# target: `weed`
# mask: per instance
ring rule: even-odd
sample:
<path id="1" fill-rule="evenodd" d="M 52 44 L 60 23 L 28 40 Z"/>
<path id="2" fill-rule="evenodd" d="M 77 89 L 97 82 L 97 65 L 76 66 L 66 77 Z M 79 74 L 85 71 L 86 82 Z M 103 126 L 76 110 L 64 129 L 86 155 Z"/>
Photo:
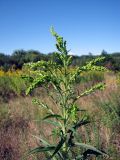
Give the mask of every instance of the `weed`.
<path id="1" fill-rule="evenodd" d="M 77 130 L 82 127 L 90 123 L 87 115 L 83 111 L 75 102 L 80 98 L 86 96 L 98 90 L 102 90 L 104 87 L 104 83 L 99 83 L 89 88 L 78 94 L 77 95 L 74 89 L 74 85 L 78 77 L 87 71 L 103 71 L 106 69 L 100 66 L 96 66 L 96 63 L 103 60 L 103 57 L 98 58 L 86 64 L 86 66 L 78 67 L 72 72 L 69 71 L 70 67 L 69 67 L 72 61 L 72 56 L 69 56 L 66 46 L 66 41 L 55 32 L 53 27 L 51 31 L 56 40 L 56 47 L 58 51 L 54 54 L 59 63 L 52 61 L 45 62 L 47 61 L 39 61 L 35 63 L 32 63 L 25 65 L 30 68 L 30 76 L 25 76 L 23 77 L 31 81 L 31 86 L 27 89 L 26 94 L 29 94 L 35 88 L 42 86 L 46 89 L 47 93 L 53 100 L 56 105 L 57 109 L 60 112 L 55 113 L 53 109 L 51 108 L 49 104 L 44 103 L 42 100 L 34 99 L 33 102 L 39 106 L 47 111 L 47 115 L 43 119 L 44 122 L 48 123 L 53 126 L 51 135 L 53 138 L 56 137 L 56 142 L 54 143 L 39 137 L 40 141 L 43 145 L 31 150 L 30 154 L 45 152 L 46 158 L 55 160 L 62 159 L 60 160 L 83 159 L 88 159 L 89 155 L 93 155 L 98 156 L 107 155 L 101 150 L 99 150 L 92 146 L 88 144 L 84 143 L 80 143 L 76 138 Z M 50 85 L 52 86 L 52 90 L 48 90 Z M 82 111 L 82 117 L 80 115 Z"/>

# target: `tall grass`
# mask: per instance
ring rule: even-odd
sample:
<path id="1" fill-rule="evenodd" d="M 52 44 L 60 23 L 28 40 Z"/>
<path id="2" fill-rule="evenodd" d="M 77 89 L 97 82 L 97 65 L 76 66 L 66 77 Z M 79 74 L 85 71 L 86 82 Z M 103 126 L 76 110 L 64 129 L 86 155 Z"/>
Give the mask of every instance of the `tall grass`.
<path id="1" fill-rule="evenodd" d="M 106 73 L 103 80 L 107 82 L 106 90 L 102 91 L 98 91 L 95 93 L 86 97 L 83 97 L 79 100 L 77 102 L 78 105 L 87 110 L 86 116 L 89 116 L 92 122 L 88 126 L 80 128 L 77 138 L 79 142 L 91 143 L 98 148 L 104 148 L 110 156 L 112 160 L 119 160 L 120 152 L 120 139 L 119 135 L 120 131 L 119 129 L 120 123 L 119 125 L 120 119 L 119 121 L 120 115 L 120 102 L 119 98 L 120 94 L 120 89 L 118 84 L 117 75 Z M 42 123 L 41 118 L 47 113 L 40 108 L 32 103 L 32 99 L 31 95 L 26 97 L 18 97 L 10 99 L 8 103 L 2 103 L 0 106 L 0 124 L 1 128 L 0 135 L 1 135 L 0 142 L 0 146 L 2 146 L 1 154 L 3 154 L 4 148 L 8 145 L 7 149 L 11 152 L 12 156 L 12 160 L 21 160 L 23 155 L 27 154 L 27 151 L 39 144 L 39 140 L 32 136 L 33 134 L 40 138 L 44 133 L 44 136 L 49 138 L 50 141 L 56 141 L 56 138 L 52 140 L 50 136 L 51 130 L 50 125 Z M 40 92 L 38 95 L 38 91 L 35 91 L 37 98 L 42 99 L 44 103 L 49 103 L 57 114 L 58 111 L 52 99 L 47 97 L 44 88 L 40 88 Z M 81 85 L 76 83 L 76 92 L 83 90 L 88 86 L 89 88 L 90 84 L 84 83 Z M 35 160 L 44 159 L 43 155 L 35 155 L 32 157 L 28 157 L 28 160 Z M 22 133 L 22 129 L 21 125 L 18 125 L 18 120 L 20 124 L 20 121 L 27 123 L 26 129 L 23 122 L 23 126 L 26 131 Z M 10 129 L 6 133 L 5 126 L 10 120 L 11 122 Z M 18 135 L 16 138 L 14 131 L 21 135 Z M 0 160 L 7 160 L 5 157 Z M 8 146 L 11 146 L 13 152 Z M 96 83 L 92 82 L 92 78 L 90 83 Z M 15 156 L 18 154 L 18 157 Z M 16 143 L 16 145 L 12 144 Z M 8 141 L 4 140 L 7 139 Z M 17 149 L 13 148 L 16 147 Z"/>
<path id="2" fill-rule="evenodd" d="M 120 124 L 120 102 L 119 98 L 120 94 L 120 89 L 117 83 L 116 75 L 112 73 L 107 73 L 106 75 L 105 73 L 104 81 L 106 81 L 106 87 L 103 93 L 99 91 L 97 92 L 92 95 L 88 96 L 87 98 L 85 97 L 78 101 L 78 104 L 82 106 L 84 106 L 85 110 L 86 108 L 90 114 L 95 122 L 93 126 L 91 126 L 91 134 L 87 134 L 89 135 L 89 140 L 90 138 L 95 145 L 95 146 L 99 146 L 102 148 L 106 148 L 107 153 L 112 156 L 114 160 L 120 159 L 119 158 L 120 153 L 119 150 L 119 144 L 120 142 L 118 136 L 120 132 L 119 128 Z M 92 135 L 95 135 L 96 139 L 92 138 L 95 137 Z"/>

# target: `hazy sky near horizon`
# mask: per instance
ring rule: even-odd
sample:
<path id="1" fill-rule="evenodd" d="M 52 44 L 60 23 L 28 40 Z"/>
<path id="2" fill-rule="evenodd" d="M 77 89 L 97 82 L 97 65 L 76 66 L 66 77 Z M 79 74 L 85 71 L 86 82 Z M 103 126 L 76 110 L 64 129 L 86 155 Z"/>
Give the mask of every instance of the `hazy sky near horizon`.
<path id="1" fill-rule="evenodd" d="M 55 40 L 51 35 L 49 30 L 50 26 L 54 26 L 55 30 L 67 40 L 68 45 L 68 49 L 71 49 L 71 52 L 76 55 L 87 54 L 90 52 L 94 54 L 100 54 L 103 49 L 107 51 L 108 53 L 120 51 L 120 0 L 0 0 L 0 53 L 11 54 L 14 50 L 19 49 L 29 50 L 31 49 L 38 50 L 43 53 L 48 53 L 56 50 L 55 47 Z"/>

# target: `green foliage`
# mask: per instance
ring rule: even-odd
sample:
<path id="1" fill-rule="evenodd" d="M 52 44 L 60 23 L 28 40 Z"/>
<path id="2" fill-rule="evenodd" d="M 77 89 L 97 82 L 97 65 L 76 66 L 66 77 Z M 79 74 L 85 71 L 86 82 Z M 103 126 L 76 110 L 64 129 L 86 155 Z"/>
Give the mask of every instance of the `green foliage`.
<path id="1" fill-rule="evenodd" d="M 14 76 L 12 77 L 11 78 L 11 88 L 14 92 L 15 93 L 18 95 L 25 95 L 26 85 L 24 81 L 22 80 L 20 76 Z"/>
<path id="2" fill-rule="evenodd" d="M 54 57 L 54 52 L 46 54 L 44 54 L 38 51 L 34 50 L 27 50 L 29 51 L 21 50 L 16 50 L 10 55 L 9 56 L 2 53 L 0 53 L 0 66 L 4 71 L 8 71 L 8 70 L 13 68 L 13 65 L 15 69 L 21 69 L 24 63 L 32 62 L 36 62 L 42 60 L 49 61 L 47 60 L 54 59 L 54 62 L 61 63 L 60 59 L 59 59 L 56 57 Z M 103 50 L 101 54 L 101 56 L 104 56 L 105 58 L 105 60 L 101 62 L 99 62 L 99 65 L 105 66 L 107 68 L 116 71 L 120 71 L 120 54 L 119 52 L 117 53 L 108 54 L 107 52 Z M 90 61 L 98 57 L 99 56 L 93 56 L 90 52 L 89 55 L 76 56 L 72 56 L 72 61 L 71 65 L 74 66 L 81 66 L 85 65 L 86 61 Z M 60 47 L 57 43 L 56 46 L 60 52 Z M 66 45 L 66 41 L 65 44 L 63 45 Z M 59 41 L 61 40 L 60 38 Z M 62 46 L 62 43 L 61 44 Z"/>
<path id="3" fill-rule="evenodd" d="M 8 100 L 9 96 L 13 94 L 13 91 L 11 87 L 11 78 L 7 77 L 9 76 L 3 76 L 5 77 L 0 77 L 0 97 L 1 101 L 5 101 L 6 102 Z"/>
<path id="4" fill-rule="evenodd" d="M 13 68 L 14 66 L 14 69 L 21 69 L 24 63 L 32 62 L 36 62 L 42 59 L 42 60 L 46 60 L 46 61 L 50 58 L 48 57 L 44 54 L 43 54 L 38 51 L 32 50 L 24 51 L 26 50 L 17 50 L 13 52 L 10 56 L 2 54 L 1 52 L 0 55 L 0 65 L 1 69 L 4 69 L 2 70 L 7 71 Z"/>
<path id="5" fill-rule="evenodd" d="M 26 65 L 29 68 L 30 74 L 27 79 L 30 80 L 31 84 L 29 88 L 27 89 L 26 94 L 31 93 L 36 87 L 43 86 L 47 91 L 48 95 L 53 99 L 56 104 L 56 106 L 59 110 L 59 113 L 56 114 L 52 108 L 47 104 L 43 104 L 42 100 L 38 100 L 34 99 L 34 103 L 38 105 L 47 110 L 47 115 L 43 119 L 43 121 L 53 125 L 52 137 L 54 137 L 56 131 L 58 143 L 54 144 L 48 143 L 43 140 L 40 141 L 43 142 L 43 145 L 31 150 L 29 154 L 44 152 L 48 154 L 47 157 L 50 157 L 47 159 L 60 160 L 67 160 L 76 159 L 87 160 L 88 155 L 94 154 L 96 156 L 100 155 L 102 156 L 106 154 L 101 151 L 90 145 L 85 144 L 76 142 L 76 134 L 78 130 L 81 126 L 87 125 L 90 121 L 86 115 L 81 117 L 79 113 L 83 111 L 78 105 L 77 107 L 76 101 L 80 98 L 88 95 L 98 90 L 104 89 L 105 84 L 101 83 L 96 84 L 90 88 L 87 89 L 78 95 L 76 93 L 74 89 L 74 84 L 76 83 L 77 77 L 81 75 L 87 71 L 103 71 L 107 70 L 103 67 L 95 65 L 104 59 L 102 56 L 88 63 L 82 67 L 78 67 L 71 72 L 70 71 L 70 66 L 72 62 L 72 56 L 69 56 L 69 52 L 66 47 L 66 41 L 62 40 L 64 39 L 56 33 L 52 27 L 51 32 L 54 37 L 55 37 L 56 41 L 56 47 L 58 51 L 55 54 L 60 63 L 59 64 L 51 60 L 47 62 L 45 61 L 39 61 L 36 63 L 30 63 Z M 79 147 L 84 149 L 80 152 L 82 153 L 73 154 L 73 149 Z M 50 91 L 49 86 L 53 87 Z"/>
<path id="6" fill-rule="evenodd" d="M 9 99 L 14 97 L 18 95 L 25 95 L 26 85 L 24 81 L 25 80 L 22 80 L 20 76 L 11 76 L 3 75 L 5 76 L 0 76 L 0 101 L 8 102 Z"/>

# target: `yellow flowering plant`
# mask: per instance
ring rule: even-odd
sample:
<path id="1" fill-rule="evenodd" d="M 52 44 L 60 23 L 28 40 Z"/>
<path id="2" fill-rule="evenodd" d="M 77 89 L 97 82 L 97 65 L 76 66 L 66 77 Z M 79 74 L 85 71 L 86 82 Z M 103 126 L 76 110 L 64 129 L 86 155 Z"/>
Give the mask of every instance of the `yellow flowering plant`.
<path id="1" fill-rule="evenodd" d="M 77 95 L 74 88 L 75 83 L 78 76 L 85 72 L 94 70 L 98 71 L 102 71 L 107 70 L 101 66 L 97 66 L 96 63 L 102 61 L 105 57 L 100 57 L 91 61 L 91 62 L 87 63 L 86 66 L 76 68 L 70 72 L 70 67 L 72 60 L 72 56 L 70 56 L 66 46 L 66 41 L 62 40 L 64 39 L 56 33 L 52 27 L 51 32 L 54 37 L 55 37 L 56 41 L 56 47 L 58 51 L 55 53 L 55 57 L 59 60 L 60 64 L 52 60 L 47 62 L 45 61 L 39 61 L 35 63 L 30 63 L 26 64 L 30 71 L 30 75 L 25 75 L 24 78 L 28 80 L 31 84 L 26 91 L 26 95 L 32 92 L 32 90 L 40 86 L 44 86 L 46 89 L 48 94 L 54 101 L 60 112 L 56 114 L 52 108 L 47 104 L 43 103 L 42 100 L 34 99 L 33 102 L 38 105 L 43 109 L 47 109 L 47 113 L 45 117 L 43 117 L 43 121 L 51 124 L 54 126 L 52 134 L 53 138 L 56 132 L 58 142 L 52 144 L 48 141 L 44 139 L 39 138 L 42 143 L 42 146 L 39 146 L 31 150 L 29 154 L 39 153 L 42 152 L 46 153 L 46 159 L 61 160 L 87 160 L 89 155 L 93 154 L 96 156 L 101 156 L 106 155 L 106 153 L 88 144 L 78 142 L 75 135 L 79 128 L 90 123 L 90 120 L 86 116 L 80 117 L 79 114 L 82 110 L 78 105 L 77 107 L 76 101 L 80 98 L 88 95 L 96 91 L 96 90 L 100 90 L 104 89 L 105 85 L 103 83 L 99 83 L 92 87 Z M 73 150 L 79 147 L 84 149 L 80 153 L 74 154 Z M 50 84 L 52 86 L 52 90 L 48 89 Z"/>

